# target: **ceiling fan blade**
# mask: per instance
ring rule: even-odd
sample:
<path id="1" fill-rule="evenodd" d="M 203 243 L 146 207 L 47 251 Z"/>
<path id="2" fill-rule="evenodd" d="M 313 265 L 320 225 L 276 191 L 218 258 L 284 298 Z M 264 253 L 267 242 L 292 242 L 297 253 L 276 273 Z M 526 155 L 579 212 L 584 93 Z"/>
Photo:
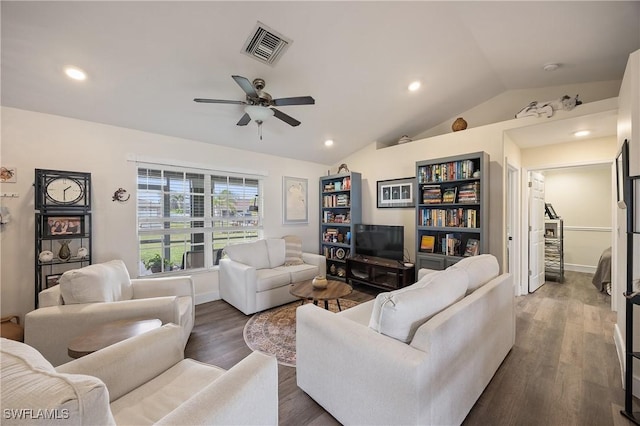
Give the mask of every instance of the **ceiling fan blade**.
<path id="1" fill-rule="evenodd" d="M 259 96 L 258 95 L 253 85 L 247 78 L 240 76 L 236 75 L 232 75 L 232 77 L 236 82 L 249 97 L 253 98 L 257 98 Z"/>
<path id="2" fill-rule="evenodd" d="M 237 104 L 246 105 L 246 101 L 225 100 L 212 99 L 200 98 L 195 98 L 194 100 L 195 102 L 206 103 L 212 103 L 233 104 Z"/>
<path id="3" fill-rule="evenodd" d="M 237 125 L 240 126 L 246 126 L 251 120 L 249 114 L 245 113 L 238 122 Z"/>
<path id="4" fill-rule="evenodd" d="M 315 104 L 314 98 L 310 96 L 303 96 L 299 97 L 293 97 L 273 99 L 273 105 L 277 106 L 300 105 L 310 105 Z"/>
<path id="5" fill-rule="evenodd" d="M 270 108 L 274 111 L 274 116 L 279 119 L 287 123 L 292 126 L 297 126 L 301 124 L 301 122 L 286 114 L 274 108 Z"/>

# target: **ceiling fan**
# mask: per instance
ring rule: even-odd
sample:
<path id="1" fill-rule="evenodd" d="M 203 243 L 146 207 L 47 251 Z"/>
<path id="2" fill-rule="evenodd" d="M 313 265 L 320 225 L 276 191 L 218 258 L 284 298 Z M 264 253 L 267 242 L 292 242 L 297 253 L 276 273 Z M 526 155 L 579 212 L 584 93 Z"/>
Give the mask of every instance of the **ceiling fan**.
<path id="1" fill-rule="evenodd" d="M 278 106 L 303 105 L 315 104 L 315 100 L 310 96 L 306 96 L 282 98 L 273 99 L 271 95 L 263 90 L 265 86 L 265 82 L 262 78 L 257 78 L 250 82 L 247 78 L 236 75 L 231 76 L 246 94 L 246 100 L 242 101 L 195 98 L 193 101 L 203 103 L 217 103 L 246 105 L 245 109 L 245 113 L 237 123 L 238 126 L 245 126 L 253 119 L 258 125 L 261 140 L 262 139 L 261 128 L 262 123 L 272 115 L 292 126 L 298 126 L 301 122 L 273 107 Z"/>

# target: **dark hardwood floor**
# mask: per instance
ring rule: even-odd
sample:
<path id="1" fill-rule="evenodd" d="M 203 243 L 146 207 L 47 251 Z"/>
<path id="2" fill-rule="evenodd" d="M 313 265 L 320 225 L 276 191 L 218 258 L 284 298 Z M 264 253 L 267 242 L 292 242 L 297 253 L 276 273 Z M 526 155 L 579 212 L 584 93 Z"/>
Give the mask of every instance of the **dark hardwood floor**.
<path id="1" fill-rule="evenodd" d="M 619 413 L 624 400 L 620 371 L 613 338 L 613 332 L 616 316 L 610 309 L 610 297 L 597 291 L 591 283 L 591 274 L 568 272 L 564 283 L 548 282 L 533 294 L 516 298 L 517 332 L 515 345 L 465 420 L 464 425 L 630 425 Z M 228 369 L 252 352 L 243 341 L 243 328 L 249 318 L 225 302 L 220 300 L 196 306 L 196 323 L 185 351 L 185 356 Z M 338 425 L 337 421 L 296 386 L 296 368 L 279 365 L 279 411 L 280 425 Z M 364 302 L 376 296 L 376 290 L 358 286 L 348 298 Z"/>

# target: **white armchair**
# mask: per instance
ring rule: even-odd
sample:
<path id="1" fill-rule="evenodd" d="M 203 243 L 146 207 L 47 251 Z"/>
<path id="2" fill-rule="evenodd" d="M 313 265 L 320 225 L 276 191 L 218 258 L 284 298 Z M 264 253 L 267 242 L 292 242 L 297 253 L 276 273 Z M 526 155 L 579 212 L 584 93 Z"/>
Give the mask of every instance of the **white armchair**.
<path id="1" fill-rule="evenodd" d="M 39 296 L 39 308 L 26 314 L 25 319 L 25 343 L 35 348 L 50 362 L 55 366 L 71 360 L 67 352 L 68 345 L 72 339 L 99 325 L 122 319 L 143 319 L 156 318 L 161 320 L 163 324 L 172 323 L 181 326 L 183 349 L 186 344 L 194 324 L 195 314 L 193 282 L 189 276 L 139 279 L 130 279 L 124 263 L 118 260 L 97 264 L 66 272 L 60 279 L 60 285 L 42 291 Z"/>
<path id="2" fill-rule="evenodd" d="M 40 410 L 58 416 L 54 421 L 3 417 L 3 424 L 33 424 L 142 425 L 153 424 L 176 425 L 218 424 L 233 425 L 278 425 L 278 367 L 274 357 L 254 352 L 227 371 L 219 367 L 184 358 L 180 326 L 169 324 L 162 327 L 118 343 L 81 358 L 54 368 L 34 349 L 22 343 L 3 339 L 0 345 L 3 389 L 0 406 L 7 412 L 22 412 L 24 416 L 34 415 Z"/>

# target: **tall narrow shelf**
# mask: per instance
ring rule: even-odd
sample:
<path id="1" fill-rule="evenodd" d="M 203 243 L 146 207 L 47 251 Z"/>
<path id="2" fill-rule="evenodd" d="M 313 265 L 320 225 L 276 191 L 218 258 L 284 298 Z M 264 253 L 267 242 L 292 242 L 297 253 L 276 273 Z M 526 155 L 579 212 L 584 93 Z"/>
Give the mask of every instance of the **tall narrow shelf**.
<path id="1" fill-rule="evenodd" d="M 545 222 L 545 232 L 544 236 L 545 240 L 545 278 L 559 282 L 563 282 L 564 278 L 563 234 L 563 219 L 547 219 Z"/>
<path id="2" fill-rule="evenodd" d="M 37 309 L 39 293 L 43 290 L 58 284 L 59 277 L 66 271 L 92 264 L 92 224 L 91 201 L 91 173 L 42 169 L 35 169 L 34 195 L 35 215 L 35 229 L 34 242 L 35 250 L 34 263 L 35 283 L 34 305 Z M 51 252 L 46 258 L 43 252 Z"/>
<path id="3" fill-rule="evenodd" d="M 327 257 L 327 276 L 332 279 L 346 280 L 346 260 L 350 255 L 355 253 L 354 237 L 354 225 L 361 223 L 361 174 L 356 172 L 345 173 L 327 176 L 320 178 L 320 253 Z"/>
<path id="4" fill-rule="evenodd" d="M 640 352 L 634 350 L 634 309 L 634 305 L 640 305 L 640 294 L 634 286 L 634 275 L 635 271 L 634 264 L 637 260 L 634 253 L 634 247 L 640 243 L 640 219 L 637 215 L 637 207 L 635 198 L 640 192 L 640 175 L 628 177 L 628 165 L 626 165 L 624 191 L 626 204 L 626 285 L 625 324 L 626 328 L 625 337 L 625 396 L 624 409 L 620 412 L 635 424 L 640 426 L 640 413 L 633 411 L 634 360 L 640 359 Z"/>
<path id="5" fill-rule="evenodd" d="M 466 154 L 416 162 L 417 190 L 416 217 L 416 270 L 423 268 L 441 270 L 459 261 L 466 255 L 474 255 L 488 252 L 488 199 L 489 155 L 484 152 Z"/>

